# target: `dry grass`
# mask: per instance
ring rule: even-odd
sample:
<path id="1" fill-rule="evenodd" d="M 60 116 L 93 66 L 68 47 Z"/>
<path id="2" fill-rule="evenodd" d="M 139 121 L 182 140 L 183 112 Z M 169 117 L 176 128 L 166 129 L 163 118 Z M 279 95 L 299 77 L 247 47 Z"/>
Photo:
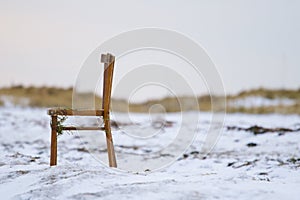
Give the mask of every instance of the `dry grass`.
<path id="1" fill-rule="evenodd" d="M 24 98 L 29 100 L 28 102 L 28 106 L 37 107 L 63 107 L 72 108 L 72 88 L 62 89 L 64 88 L 46 87 L 31 87 L 15 86 L 13 87 L 0 89 L 0 96 L 8 96 L 13 98 L 13 103 L 20 105 Z M 197 99 L 189 97 L 181 97 L 175 98 L 169 97 L 157 100 L 150 100 L 146 102 L 138 104 L 129 104 L 124 100 L 112 99 L 112 110 L 116 111 L 125 112 L 129 111 L 134 112 L 149 112 L 150 109 L 153 112 L 177 112 L 183 110 L 185 111 L 192 110 L 211 111 L 211 97 L 207 95 L 206 96 L 202 96 Z M 286 98 L 295 100 L 296 104 L 285 106 L 281 105 L 275 106 L 268 106 L 251 108 L 239 107 L 231 107 L 227 105 L 226 112 L 235 112 L 259 114 L 266 113 L 296 114 L 300 114 L 300 90 L 269 90 L 260 88 L 260 89 L 245 91 L 233 96 L 227 96 L 227 102 L 238 99 L 245 98 L 251 96 L 258 96 L 270 99 L 281 98 Z M 95 97 L 95 102 L 96 108 L 101 108 L 101 98 Z M 79 102 L 90 102 L 86 100 L 88 95 L 84 94 L 78 98 L 82 100 Z M 214 100 L 218 101 L 221 99 L 215 96 Z M 89 107 L 95 105 L 83 105 L 83 107 Z M 0 100 L 0 107 L 4 102 Z M 155 107 L 156 103 L 162 106 Z M 222 108 L 216 108 L 217 110 Z"/>
<path id="2" fill-rule="evenodd" d="M 227 106 L 227 112 L 233 113 L 236 112 L 244 113 L 259 114 L 273 113 L 288 114 L 299 114 L 300 116 L 300 89 L 296 90 L 288 90 L 284 89 L 278 90 L 273 90 L 261 88 L 253 90 L 245 91 L 244 91 L 240 93 L 237 95 L 231 96 L 227 96 L 227 101 L 229 101 L 248 97 L 252 96 L 256 96 L 263 97 L 269 99 L 279 99 L 281 98 L 294 100 L 296 104 L 292 105 L 285 105 L 269 106 L 265 106 L 248 108 L 242 107 L 236 108 Z"/>
<path id="3" fill-rule="evenodd" d="M 255 89 L 241 92 L 237 95 L 231 96 L 226 97 L 229 99 L 244 98 L 250 96 L 258 96 L 270 99 L 281 98 L 286 98 L 291 99 L 300 100 L 300 89 L 296 90 L 290 90 L 284 89 L 278 90 L 274 90 L 262 88 L 258 88 L 260 89 Z"/>
<path id="4" fill-rule="evenodd" d="M 29 106 L 36 107 L 71 107 L 72 105 L 72 88 L 65 89 L 61 88 L 49 87 L 31 87 L 15 86 L 13 87 L 0 89 L 0 96 L 8 96 L 13 97 L 14 101 L 13 103 L 17 104 L 22 101 L 20 100 L 26 98 L 29 100 Z"/>

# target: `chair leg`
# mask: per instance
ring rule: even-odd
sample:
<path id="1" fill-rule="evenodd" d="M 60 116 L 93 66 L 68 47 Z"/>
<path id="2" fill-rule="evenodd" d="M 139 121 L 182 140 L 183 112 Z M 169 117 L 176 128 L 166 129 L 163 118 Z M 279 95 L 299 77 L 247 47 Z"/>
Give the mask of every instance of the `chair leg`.
<path id="1" fill-rule="evenodd" d="M 108 117 L 105 121 L 105 130 L 106 134 L 107 150 L 108 154 L 109 164 L 110 167 L 114 167 L 116 168 L 117 166 L 115 153 L 114 149 L 113 140 L 111 132 L 110 120 Z"/>
<path id="2" fill-rule="evenodd" d="M 50 160 L 50 166 L 58 165 L 57 164 L 57 116 L 51 116 L 51 143 Z"/>

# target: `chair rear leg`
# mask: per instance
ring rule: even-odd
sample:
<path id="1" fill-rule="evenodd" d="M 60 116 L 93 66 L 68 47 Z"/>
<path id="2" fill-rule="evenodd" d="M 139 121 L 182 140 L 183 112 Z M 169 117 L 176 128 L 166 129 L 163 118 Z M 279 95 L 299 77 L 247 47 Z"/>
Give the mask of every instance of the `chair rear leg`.
<path id="1" fill-rule="evenodd" d="M 112 136 L 111 131 L 110 119 L 108 117 L 105 121 L 105 130 L 106 134 L 107 150 L 108 154 L 109 164 L 110 167 L 114 167 L 116 168 L 117 166 L 115 153 L 114 149 L 113 140 Z"/>

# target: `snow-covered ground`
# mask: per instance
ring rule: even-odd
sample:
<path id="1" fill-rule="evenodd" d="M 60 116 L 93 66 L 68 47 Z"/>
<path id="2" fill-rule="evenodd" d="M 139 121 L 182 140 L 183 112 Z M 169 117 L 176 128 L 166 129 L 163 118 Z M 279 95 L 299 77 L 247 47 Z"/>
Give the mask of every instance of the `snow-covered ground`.
<path id="1" fill-rule="evenodd" d="M 290 106 L 295 104 L 296 102 L 295 100 L 287 98 L 281 98 L 269 99 L 264 97 L 258 96 L 247 96 L 249 97 L 234 99 L 236 100 L 230 100 L 228 103 L 230 107 L 241 108 L 251 108 L 258 107 L 277 106 Z"/>
<path id="2" fill-rule="evenodd" d="M 69 134 L 64 134 L 58 138 L 58 166 L 49 168 L 50 129 L 49 124 L 50 120 L 45 109 L 2 107 L 0 111 L 0 189 L 1 199 L 125 199 L 265 199 L 300 199 L 300 186 L 300 132 L 270 133 L 255 135 L 251 132 L 232 130 L 227 130 L 227 126 L 249 127 L 255 125 L 271 128 L 280 127 L 295 129 L 300 128 L 300 116 L 232 114 L 227 115 L 221 137 L 212 152 L 204 157 L 201 153 L 201 146 L 210 121 L 210 113 L 189 112 L 190 117 L 200 116 L 199 126 L 196 130 L 197 137 L 187 151 L 171 165 L 160 170 L 134 173 L 113 170 L 102 165 L 95 157 L 99 159 L 106 159 L 105 145 L 104 140 L 94 141 L 96 133 Z M 119 167 L 125 169 L 127 157 L 121 157 L 128 154 L 137 155 L 144 159 L 144 165 L 147 166 L 147 161 L 154 158 L 147 158 L 147 154 L 159 147 L 164 141 L 159 135 L 166 139 L 173 137 L 172 133 L 176 132 L 180 126 L 184 126 L 183 131 L 189 131 L 189 124 L 180 125 L 180 114 L 173 114 L 167 116 L 162 128 L 159 120 L 153 120 L 151 124 L 147 122 L 147 115 L 135 115 L 136 122 L 131 124 L 122 121 L 120 129 L 113 131 Z M 141 129 L 145 130 L 146 137 L 152 138 L 151 141 L 135 139 L 127 140 L 121 130 L 134 133 Z M 149 130 L 164 130 L 154 135 L 146 135 Z"/>

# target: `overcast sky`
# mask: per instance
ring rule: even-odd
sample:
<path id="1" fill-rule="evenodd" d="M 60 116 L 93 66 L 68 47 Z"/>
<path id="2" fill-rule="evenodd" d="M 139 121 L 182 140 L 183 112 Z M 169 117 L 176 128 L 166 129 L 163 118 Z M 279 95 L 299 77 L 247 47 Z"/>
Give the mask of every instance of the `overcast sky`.
<path id="1" fill-rule="evenodd" d="M 0 1 L 0 87 L 7 86 L 14 84 L 59 86 L 68 87 L 74 84 L 81 65 L 90 53 L 101 43 L 111 37 L 125 31 L 145 27 L 156 27 L 170 29 L 180 32 L 193 39 L 205 48 L 222 76 L 226 93 L 235 93 L 245 89 L 261 87 L 272 88 L 300 88 L 300 1 L 290 0 L 275 1 L 277 0 L 219 1 L 206 0 L 176 1 L 172 0 L 166 1 L 153 0 L 149 1 L 69 1 Z"/>

